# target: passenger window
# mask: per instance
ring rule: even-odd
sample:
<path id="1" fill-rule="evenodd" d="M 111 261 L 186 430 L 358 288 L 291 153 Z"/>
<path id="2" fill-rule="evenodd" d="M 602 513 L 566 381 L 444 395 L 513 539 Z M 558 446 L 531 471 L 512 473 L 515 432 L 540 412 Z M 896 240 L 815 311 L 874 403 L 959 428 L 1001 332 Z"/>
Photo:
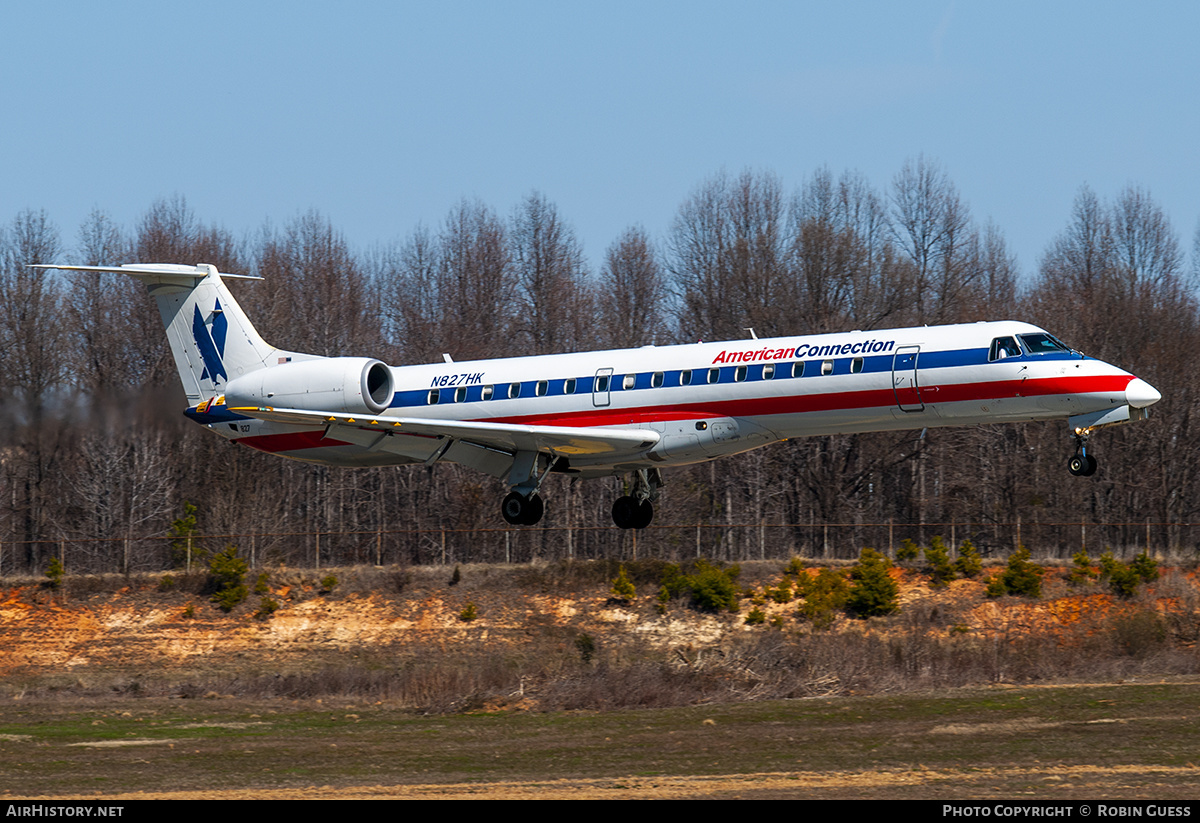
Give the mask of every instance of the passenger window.
<path id="1" fill-rule="evenodd" d="M 735 382 L 742 382 L 746 379 L 748 372 L 748 368 L 744 366 L 740 366 L 735 369 Z"/>
<path id="2" fill-rule="evenodd" d="M 465 401 L 467 396 L 467 387 L 458 387 L 455 392 L 454 399 L 454 403 L 461 403 Z"/>
<path id="3" fill-rule="evenodd" d="M 1002 337 L 994 339 L 992 342 L 989 354 L 989 361 L 995 361 L 1012 357 L 1020 357 L 1021 351 L 1013 337 Z"/>
<path id="4" fill-rule="evenodd" d="M 595 391 L 598 392 L 605 392 L 609 390 L 610 375 L 602 375 L 597 377 Z"/>
<path id="5" fill-rule="evenodd" d="M 521 392 L 521 386 L 519 382 L 510 383 L 508 394 L 509 399 L 514 399 L 519 397 Z"/>
<path id="6" fill-rule="evenodd" d="M 802 377 L 804 373 L 804 361 L 797 361 L 792 364 L 791 375 L 794 378 Z"/>
<path id="7" fill-rule="evenodd" d="M 683 370 L 680 374 L 680 385 L 685 386 L 690 385 L 692 381 L 692 370 Z"/>
<path id="8" fill-rule="evenodd" d="M 440 398 L 440 393 L 438 389 L 434 389 L 429 391 L 427 401 L 427 405 L 434 405 L 438 403 Z"/>
<path id="9" fill-rule="evenodd" d="M 548 392 L 548 381 L 542 380 L 544 381 L 539 381 L 536 385 L 536 396 L 545 396 Z"/>
<path id="10" fill-rule="evenodd" d="M 821 375 L 829 375 L 833 373 L 834 369 L 834 360 L 826 360 L 822 362 L 821 371 Z"/>
<path id="11" fill-rule="evenodd" d="M 657 372 L 652 375 L 651 384 L 651 388 L 658 388 L 663 386 L 664 380 L 664 372 Z"/>
<path id="12" fill-rule="evenodd" d="M 624 390 L 631 390 L 635 388 L 636 380 L 636 374 L 628 374 L 624 376 L 622 386 Z"/>
<path id="13" fill-rule="evenodd" d="M 852 358 L 851 367 L 851 373 L 857 374 L 862 372 L 864 365 L 864 359 L 860 357 Z"/>
<path id="14" fill-rule="evenodd" d="M 564 384 L 564 394 L 572 394 L 576 393 L 577 386 L 577 382 L 575 378 L 568 378 Z"/>
<path id="15" fill-rule="evenodd" d="M 481 400 L 486 401 L 492 399 L 493 395 L 494 387 L 491 385 L 486 385 L 482 387 Z"/>
<path id="16" fill-rule="evenodd" d="M 719 368 L 713 368 L 708 371 L 707 382 L 710 384 L 714 384 L 718 383 L 719 379 Z"/>
<path id="17" fill-rule="evenodd" d="M 775 368 L 775 364 L 766 364 L 763 368 L 762 375 L 762 379 L 767 380 L 771 380 L 774 376 Z"/>

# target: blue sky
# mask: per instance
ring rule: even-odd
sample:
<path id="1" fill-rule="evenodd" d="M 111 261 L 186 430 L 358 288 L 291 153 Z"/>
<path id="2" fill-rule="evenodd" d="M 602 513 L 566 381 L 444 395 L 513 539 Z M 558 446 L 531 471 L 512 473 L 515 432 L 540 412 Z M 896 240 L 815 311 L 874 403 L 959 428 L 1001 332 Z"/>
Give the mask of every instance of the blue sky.
<path id="1" fill-rule="evenodd" d="M 100 208 L 129 229 L 156 198 L 183 195 L 202 220 L 248 236 L 269 220 L 277 226 L 312 208 L 326 215 L 357 249 L 403 239 L 420 223 L 436 228 L 461 198 L 479 198 L 505 216 L 530 190 L 542 191 L 575 228 L 593 264 L 626 227 L 637 223 L 661 239 L 688 193 L 719 171 L 772 171 L 791 191 L 820 167 L 858 171 L 884 191 L 906 160 L 922 154 L 942 164 L 978 223 L 996 222 L 1028 275 L 1051 240 L 1068 224 L 1073 199 L 1085 183 L 1107 200 L 1131 183 L 1146 188 L 1166 212 L 1189 252 L 1200 212 L 1200 3 L 739 2 L 421 2 L 49 2 L 0 6 L 0 113 L 0 222 L 25 208 L 46 209 L 70 246 L 91 209 Z"/>

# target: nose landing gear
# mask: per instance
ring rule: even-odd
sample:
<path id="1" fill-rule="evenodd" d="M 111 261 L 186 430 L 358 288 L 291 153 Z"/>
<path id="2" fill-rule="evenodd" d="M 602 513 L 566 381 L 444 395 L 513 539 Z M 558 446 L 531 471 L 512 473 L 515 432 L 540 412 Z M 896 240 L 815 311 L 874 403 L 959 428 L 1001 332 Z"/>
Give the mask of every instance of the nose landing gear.
<path id="1" fill-rule="evenodd" d="M 1087 453 L 1086 445 L 1088 438 L 1088 432 L 1078 430 L 1075 435 L 1076 447 L 1076 452 L 1068 462 L 1068 472 L 1074 476 L 1092 476 L 1097 469 L 1098 463 L 1095 457 Z"/>

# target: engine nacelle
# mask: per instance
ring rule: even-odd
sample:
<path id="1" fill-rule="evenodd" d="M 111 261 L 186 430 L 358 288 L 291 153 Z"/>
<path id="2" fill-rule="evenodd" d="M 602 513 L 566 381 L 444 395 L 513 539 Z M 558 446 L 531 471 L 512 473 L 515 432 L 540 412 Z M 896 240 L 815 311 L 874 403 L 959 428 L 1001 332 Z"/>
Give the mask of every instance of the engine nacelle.
<path id="1" fill-rule="evenodd" d="M 225 386 L 226 407 L 251 406 L 264 406 L 357 414 L 379 414 L 389 407 L 394 389 L 391 369 L 381 361 L 369 358 L 337 357 L 287 363 L 255 371 L 232 380 Z"/>

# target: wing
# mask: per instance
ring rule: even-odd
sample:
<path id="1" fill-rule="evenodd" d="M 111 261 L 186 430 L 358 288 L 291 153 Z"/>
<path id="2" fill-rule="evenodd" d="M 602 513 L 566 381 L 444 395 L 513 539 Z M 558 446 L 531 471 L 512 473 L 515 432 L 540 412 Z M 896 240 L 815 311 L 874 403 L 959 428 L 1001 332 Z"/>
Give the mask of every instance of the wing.
<path id="1" fill-rule="evenodd" d="M 235 407 L 228 410 L 237 414 L 277 423 L 324 427 L 328 437 L 359 444 L 373 450 L 389 451 L 432 462 L 443 459 L 464 463 L 497 476 L 506 476 L 514 455 L 521 451 L 567 457 L 578 456 L 597 457 L 635 455 L 652 447 L 659 441 L 659 433 L 646 429 L 633 429 L 536 426 L 421 418 L 339 414 L 307 410 L 260 407 Z M 490 460 L 481 451 L 495 455 Z"/>

